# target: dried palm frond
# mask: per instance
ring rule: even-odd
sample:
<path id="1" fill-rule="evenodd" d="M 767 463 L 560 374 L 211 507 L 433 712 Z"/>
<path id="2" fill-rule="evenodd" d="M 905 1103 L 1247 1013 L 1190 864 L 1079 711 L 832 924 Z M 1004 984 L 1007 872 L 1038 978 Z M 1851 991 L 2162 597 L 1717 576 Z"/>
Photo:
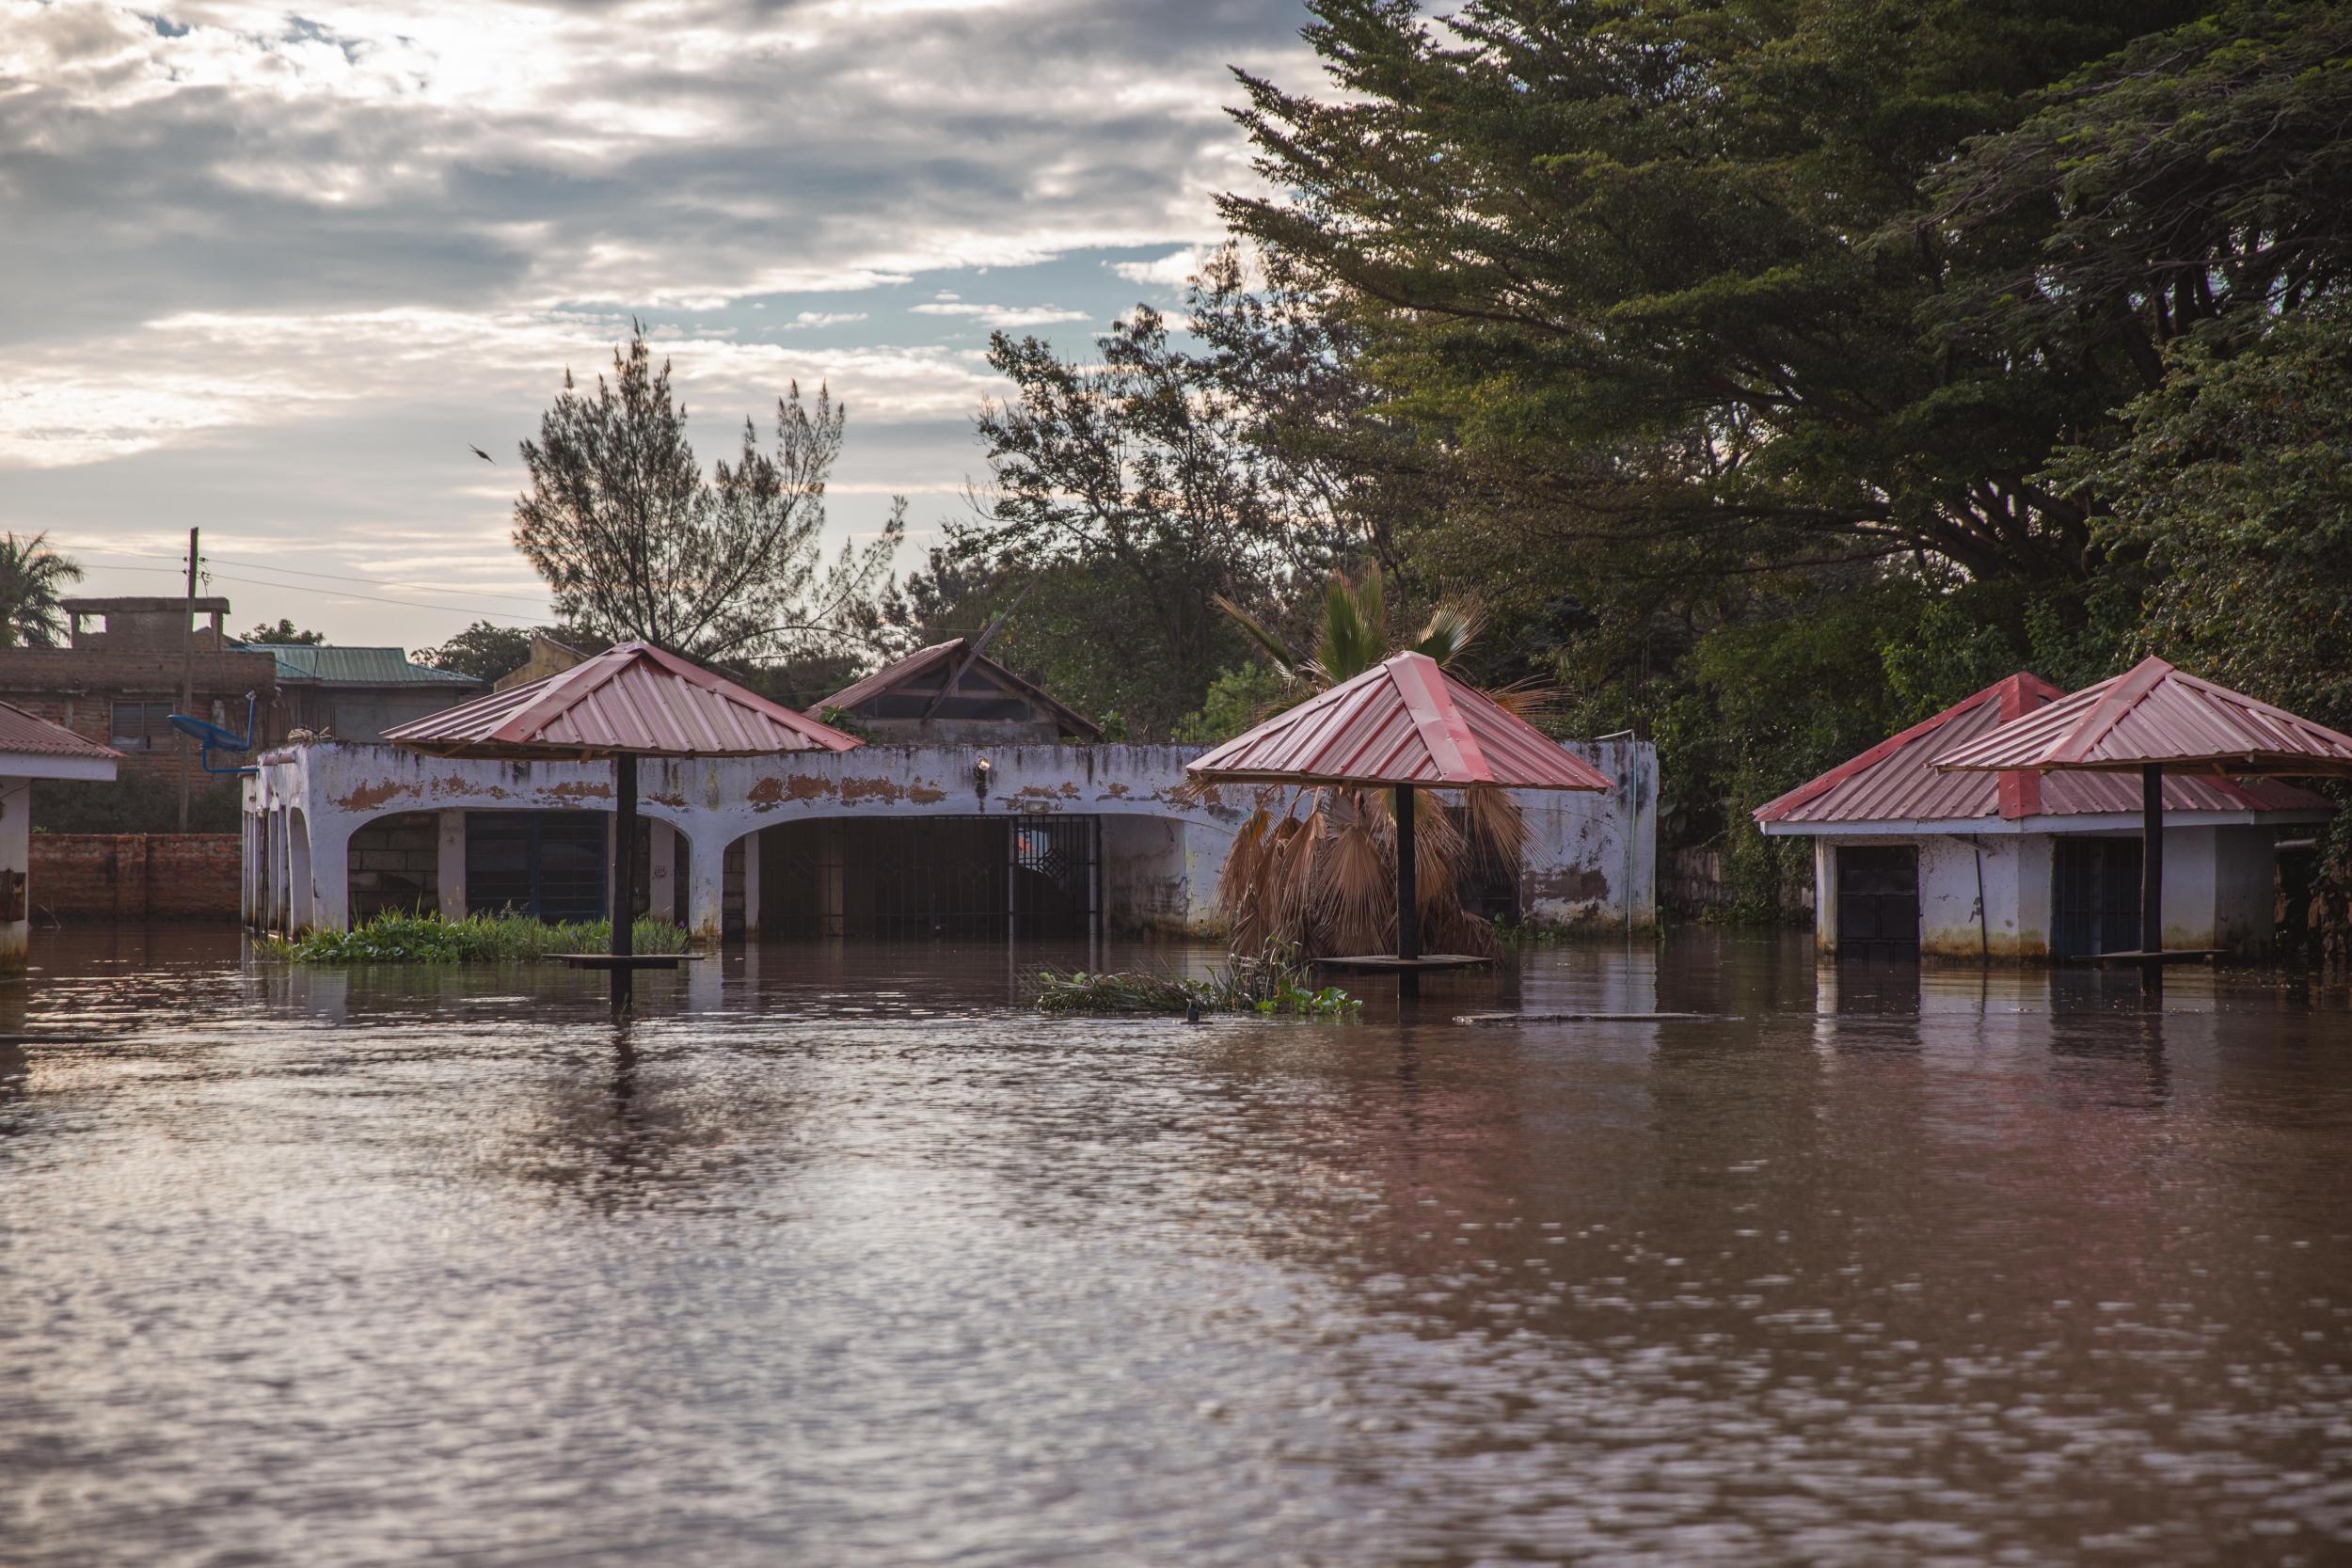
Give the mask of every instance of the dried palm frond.
<path id="1" fill-rule="evenodd" d="M 1482 689 L 1483 694 L 1513 715 L 1532 724 L 1557 713 L 1563 695 L 1557 688 L 1529 679 L 1498 688 Z"/>
<path id="2" fill-rule="evenodd" d="M 1512 866 L 1519 863 L 1531 833 L 1519 803 L 1508 792 L 1490 786 L 1476 786 L 1462 791 L 1462 816 L 1465 833 L 1474 854 Z"/>

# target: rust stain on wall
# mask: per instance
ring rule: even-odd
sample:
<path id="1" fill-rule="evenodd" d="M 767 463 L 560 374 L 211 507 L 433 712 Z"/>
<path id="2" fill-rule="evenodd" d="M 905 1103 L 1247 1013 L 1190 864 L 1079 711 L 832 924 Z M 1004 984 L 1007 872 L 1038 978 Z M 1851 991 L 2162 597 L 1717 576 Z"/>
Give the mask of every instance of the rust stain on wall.
<path id="1" fill-rule="evenodd" d="M 755 806 L 771 807 L 788 801 L 804 801 L 821 799 L 834 790 L 831 781 L 804 775 L 796 775 L 788 779 L 771 776 L 758 780 L 747 793 L 746 800 Z"/>
<path id="2" fill-rule="evenodd" d="M 929 785 L 917 784 L 907 786 L 906 798 L 909 801 L 923 804 L 933 804 L 945 799 L 946 794 L 944 790 Z"/>
<path id="3" fill-rule="evenodd" d="M 415 786 L 391 781 L 387 781 L 379 784 L 357 786 L 347 794 L 335 800 L 334 804 L 342 809 L 357 813 L 375 812 L 389 802 L 417 794 Z"/>
<path id="4" fill-rule="evenodd" d="M 902 791 L 896 782 L 887 778 L 875 777 L 844 780 L 839 786 L 839 795 L 844 801 L 864 800 L 896 800 L 901 797 Z"/>
<path id="5" fill-rule="evenodd" d="M 594 800 L 610 800 L 612 787 L 608 784 L 586 781 L 577 781 L 550 786 L 546 793 L 554 799 L 570 801 Z"/>

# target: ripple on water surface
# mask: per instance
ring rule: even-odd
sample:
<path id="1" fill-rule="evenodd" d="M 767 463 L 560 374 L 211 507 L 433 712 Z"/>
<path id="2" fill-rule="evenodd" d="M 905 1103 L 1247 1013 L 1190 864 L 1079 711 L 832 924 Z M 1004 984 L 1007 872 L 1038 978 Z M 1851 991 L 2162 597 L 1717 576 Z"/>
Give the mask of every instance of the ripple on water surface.
<path id="1" fill-rule="evenodd" d="M 1007 1006 L 1020 975 L 1002 950 L 763 946 L 647 986 L 635 1024 L 600 1018 L 590 980 L 562 972 L 313 973 L 249 961 L 233 935 L 183 931 L 54 942 L 0 1030 L 89 1041 L 0 1048 L 0 1554 L 9 1565 L 825 1563 L 1081 1564 L 2343 1562 L 2352 1551 L 2346 1182 L 2352 1040 L 2342 997 L 2185 976 L 2161 1017 L 2139 1014 L 2109 979 L 1816 970 L 1803 944 L 1687 939 L 1665 948 L 1540 950 L 1496 976 L 1446 979 L 1413 1019 L 1375 1001 L 1359 1023 L 1041 1020 Z M 1702 1020 L 1466 1029 L 1453 1012 L 1511 1007 L 1692 1009 Z"/>

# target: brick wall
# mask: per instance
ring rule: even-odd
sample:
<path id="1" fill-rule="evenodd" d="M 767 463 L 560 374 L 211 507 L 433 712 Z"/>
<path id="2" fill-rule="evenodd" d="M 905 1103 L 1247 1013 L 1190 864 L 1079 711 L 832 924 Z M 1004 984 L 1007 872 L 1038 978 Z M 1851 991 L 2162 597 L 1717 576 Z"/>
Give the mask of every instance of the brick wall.
<path id="1" fill-rule="evenodd" d="M 117 701 L 163 702 L 177 707 L 182 679 L 181 656 L 101 649 L 0 649 L 0 699 L 101 744 L 109 744 L 113 704 Z M 229 728 L 243 729 L 246 690 L 260 693 L 257 720 L 264 743 L 282 737 L 271 732 L 277 663 L 269 654 L 199 654 L 192 662 L 197 711 L 207 716 L 217 700 Z M 177 778 L 179 766 L 175 745 L 159 741 L 152 752 L 130 754 L 120 771 Z M 190 773 L 199 780 L 192 745 L 188 746 Z"/>
<path id="2" fill-rule="evenodd" d="M 34 907 L 56 915 L 135 921 L 158 918 L 237 918 L 240 908 L 241 841 L 237 834 L 35 834 L 30 838 L 29 900 Z"/>

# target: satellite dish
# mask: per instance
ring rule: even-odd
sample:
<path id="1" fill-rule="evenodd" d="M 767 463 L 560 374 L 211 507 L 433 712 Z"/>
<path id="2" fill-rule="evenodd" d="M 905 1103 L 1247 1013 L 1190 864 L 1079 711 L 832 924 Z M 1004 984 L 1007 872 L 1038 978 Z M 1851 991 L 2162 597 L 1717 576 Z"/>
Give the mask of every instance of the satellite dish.
<path id="1" fill-rule="evenodd" d="M 243 751 L 250 749 L 247 737 L 204 720 L 183 714 L 170 714 L 167 721 L 178 731 L 199 741 L 203 749 Z"/>

